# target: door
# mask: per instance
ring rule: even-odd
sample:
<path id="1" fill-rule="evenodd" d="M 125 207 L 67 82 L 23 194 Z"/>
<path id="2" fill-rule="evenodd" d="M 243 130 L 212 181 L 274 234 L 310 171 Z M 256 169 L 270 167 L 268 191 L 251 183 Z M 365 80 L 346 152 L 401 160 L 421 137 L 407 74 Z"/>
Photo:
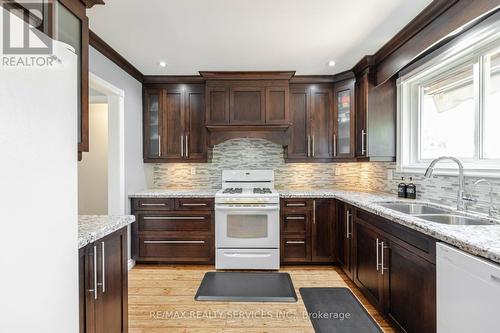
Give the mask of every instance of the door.
<path id="1" fill-rule="evenodd" d="M 202 85 L 198 87 L 190 87 L 186 88 L 184 99 L 185 111 L 185 118 L 184 122 L 185 126 L 184 141 L 184 156 L 186 159 L 199 161 L 206 159 L 206 146 L 205 141 L 206 139 L 204 123 L 205 104 L 204 89 Z"/>
<path id="2" fill-rule="evenodd" d="M 384 259 L 387 255 L 387 260 L 384 260 L 384 266 L 389 267 L 384 272 L 384 289 L 385 293 L 384 302 L 384 308 L 389 317 L 408 333 L 412 333 L 427 332 L 432 333 L 436 332 L 436 266 L 415 254 L 396 242 L 392 241 L 388 249 L 383 252 Z"/>
<path id="3" fill-rule="evenodd" d="M 185 101 L 183 97 L 183 92 L 181 87 L 169 88 L 163 90 L 165 104 L 162 109 L 161 124 L 161 133 L 160 146 L 161 152 L 160 157 L 163 159 L 180 159 L 184 154 L 184 146 L 185 142 L 184 133 L 184 107 Z"/>
<path id="4" fill-rule="evenodd" d="M 229 88 L 221 86 L 210 86 L 209 87 L 207 83 L 206 92 L 206 121 L 207 125 L 222 124 L 229 124 Z"/>
<path id="5" fill-rule="evenodd" d="M 333 252 L 334 244 L 333 239 L 334 217 L 334 210 L 333 201 L 330 199 L 313 199 L 313 214 L 311 235 L 312 245 L 312 262 L 334 262 L 334 250 Z"/>
<path id="6" fill-rule="evenodd" d="M 95 304 L 97 297 L 97 292 L 95 288 L 97 281 L 97 257 L 94 253 L 94 245 L 91 244 L 79 250 L 79 277 L 80 299 L 80 333 L 96 333 L 95 318 Z M 95 251 L 98 251 L 96 246 Z"/>
<path id="7" fill-rule="evenodd" d="M 349 80 L 349 81 L 336 84 L 334 90 L 335 102 L 333 143 L 334 145 L 334 157 L 343 158 L 349 158 L 354 157 L 355 144 L 354 127 L 355 116 L 354 113 L 354 80 Z"/>
<path id="8" fill-rule="evenodd" d="M 263 124 L 265 121 L 265 95 L 264 88 L 260 87 L 230 87 L 230 123 L 235 124 Z"/>
<path id="9" fill-rule="evenodd" d="M 353 278 L 352 263 L 352 217 L 353 213 L 351 208 L 343 202 L 337 201 L 335 214 L 336 216 L 336 221 L 337 233 L 335 238 L 337 241 L 336 247 L 337 251 L 336 255 L 340 266 L 343 270 L 351 279 Z"/>
<path id="10" fill-rule="evenodd" d="M 323 88 L 313 87 L 310 92 L 311 96 L 310 123 L 310 157 L 314 159 L 328 159 L 332 158 L 333 154 L 332 134 L 333 128 L 333 93 L 331 88 Z"/>
<path id="11" fill-rule="evenodd" d="M 373 228 L 359 219 L 355 219 L 354 226 L 355 224 L 354 260 L 355 264 L 354 273 L 354 281 L 371 303 L 375 305 L 380 310 L 382 309 L 383 295 L 383 278 L 380 263 L 380 255 L 379 251 L 386 243 L 378 232 Z"/>
<path id="12" fill-rule="evenodd" d="M 161 124 L 163 101 L 164 96 L 161 89 L 146 89 L 144 95 L 144 148 L 143 146 L 144 153 L 144 159 L 161 157 L 161 128 L 160 124 Z"/>
<path id="13" fill-rule="evenodd" d="M 357 79 L 355 92 L 356 100 L 356 156 L 361 157 L 367 157 L 367 129 L 368 107 L 368 96 L 371 85 L 369 78 L 369 74 L 365 72 L 361 77 Z"/>
<path id="14" fill-rule="evenodd" d="M 122 229 L 94 243 L 95 251 L 97 258 L 97 274 L 96 278 L 97 284 L 97 297 L 95 301 L 95 321 L 96 333 L 119 333 L 128 331 L 128 324 L 127 309 L 128 305 L 127 298 L 128 287 L 127 278 L 128 271 L 127 262 L 127 227 Z"/>
<path id="15" fill-rule="evenodd" d="M 265 122 L 268 124 L 287 124 L 289 121 L 289 88 L 284 86 L 282 87 L 267 87 L 265 91 L 266 95 L 265 102 L 266 100 L 265 115 Z"/>
<path id="16" fill-rule="evenodd" d="M 310 153 L 309 140 L 309 125 L 310 103 L 310 96 L 308 88 L 292 88 L 290 91 L 290 116 L 291 124 L 289 130 L 289 143 L 287 149 L 287 160 L 303 160 L 308 158 Z"/>

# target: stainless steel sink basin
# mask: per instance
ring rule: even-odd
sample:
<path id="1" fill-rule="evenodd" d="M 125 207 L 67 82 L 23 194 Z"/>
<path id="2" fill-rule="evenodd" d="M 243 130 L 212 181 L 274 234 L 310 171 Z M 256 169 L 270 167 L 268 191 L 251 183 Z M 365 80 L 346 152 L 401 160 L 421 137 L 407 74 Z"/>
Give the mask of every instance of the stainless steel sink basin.
<path id="1" fill-rule="evenodd" d="M 428 221 L 442 224 L 453 225 L 492 225 L 494 224 L 486 220 L 470 217 L 460 215 L 452 214 L 430 214 L 426 215 L 416 215 L 420 218 Z"/>
<path id="2" fill-rule="evenodd" d="M 448 214 L 452 211 L 448 210 L 434 207 L 422 204 L 414 203 L 384 203 L 379 205 L 402 213 L 413 215 L 422 214 Z"/>

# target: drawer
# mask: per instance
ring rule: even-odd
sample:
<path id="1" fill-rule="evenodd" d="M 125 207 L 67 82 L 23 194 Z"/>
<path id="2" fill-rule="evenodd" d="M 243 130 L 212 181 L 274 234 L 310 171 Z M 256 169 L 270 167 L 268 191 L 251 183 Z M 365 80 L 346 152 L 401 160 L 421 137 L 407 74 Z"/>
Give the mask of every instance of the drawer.
<path id="1" fill-rule="evenodd" d="M 286 234 L 287 233 L 300 233 L 304 234 L 307 233 L 308 227 L 310 224 L 310 214 L 311 216 L 309 209 L 304 211 L 300 211 L 292 212 L 287 211 L 282 214 L 282 233 Z"/>
<path id="2" fill-rule="evenodd" d="M 286 210 L 293 209 L 311 209 L 312 207 L 312 199 L 294 198 L 292 199 L 282 199 L 281 202 L 282 209 Z"/>
<path id="3" fill-rule="evenodd" d="M 214 244 L 211 236 L 197 236 L 185 235 L 187 236 L 165 237 L 154 236 L 150 237 L 139 237 L 139 261 L 153 261 L 173 263 L 179 262 L 208 263 L 212 262 L 214 248 Z"/>
<path id="4" fill-rule="evenodd" d="M 307 238 L 305 237 L 283 237 L 281 244 L 281 258 L 282 262 L 311 262 L 311 247 Z"/>
<path id="5" fill-rule="evenodd" d="M 139 232 L 158 231 L 174 232 L 191 231 L 210 233 L 213 233 L 212 212 L 198 212 L 194 213 L 183 211 L 169 211 L 163 213 L 159 212 L 151 213 L 137 213 L 138 229 Z"/>
<path id="6" fill-rule="evenodd" d="M 172 210 L 173 208 L 173 199 L 163 198 L 135 198 L 137 199 L 133 199 L 133 209 L 136 210 Z"/>
<path id="7" fill-rule="evenodd" d="M 179 199 L 175 199 L 175 205 L 174 205 L 176 210 L 214 210 L 214 202 L 213 198 L 177 198 Z"/>

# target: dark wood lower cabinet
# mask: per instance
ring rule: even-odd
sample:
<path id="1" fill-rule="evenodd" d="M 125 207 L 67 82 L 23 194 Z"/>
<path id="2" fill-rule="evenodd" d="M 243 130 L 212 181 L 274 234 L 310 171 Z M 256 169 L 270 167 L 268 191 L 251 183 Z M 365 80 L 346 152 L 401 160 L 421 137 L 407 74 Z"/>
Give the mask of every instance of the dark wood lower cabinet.
<path id="1" fill-rule="evenodd" d="M 344 240 L 344 244 L 338 243 L 337 248 L 339 263 L 344 269 L 348 260 L 352 260 L 353 281 L 372 304 L 391 322 L 402 332 L 411 333 L 436 333 L 436 290 L 435 239 L 357 208 L 345 208 L 350 206 L 342 202 L 337 202 L 337 231 L 346 232 L 340 220 L 347 209 L 351 209 L 354 220 L 352 232 L 352 239 L 350 250 L 347 245 L 346 238 L 338 235 L 337 239 Z M 345 255 L 349 251 L 353 252 L 350 258 Z"/>
<path id="2" fill-rule="evenodd" d="M 136 198 L 132 200 L 133 214 L 137 217 L 132 229 L 132 255 L 138 263 L 147 263 L 156 262 L 161 263 L 206 264 L 213 264 L 215 255 L 214 220 L 214 198 L 156 198 L 146 199 Z"/>
<path id="3" fill-rule="evenodd" d="M 336 234 L 334 238 L 336 241 L 336 252 L 338 264 L 349 278 L 353 279 L 352 244 L 352 232 L 353 228 L 352 221 L 353 208 L 350 206 L 340 201 L 337 201 L 335 214 L 336 220 Z"/>
<path id="4" fill-rule="evenodd" d="M 80 299 L 80 333 L 122 333 L 128 331 L 128 277 L 127 254 L 127 228 L 125 227 L 79 250 L 79 277 Z"/>
<path id="5" fill-rule="evenodd" d="M 281 199 L 281 262 L 284 263 L 332 263 L 335 259 L 334 234 L 335 230 L 334 199 L 322 198 L 320 199 Z"/>

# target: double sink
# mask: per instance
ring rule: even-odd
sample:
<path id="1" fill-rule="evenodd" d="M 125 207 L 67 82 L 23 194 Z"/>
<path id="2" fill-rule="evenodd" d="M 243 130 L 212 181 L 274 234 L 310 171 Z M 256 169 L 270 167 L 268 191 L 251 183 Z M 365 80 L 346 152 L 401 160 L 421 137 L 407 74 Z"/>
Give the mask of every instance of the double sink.
<path id="1" fill-rule="evenodd" d="M 486 219 L 467 216 L 459 212 L 448 209 L 430 206 L 430 205 L 418 203 L 389 202 L 391 203 L 379 203 L 380 206 L 402 213 L 417 217 L 430 222 L 449 225 L 496 225 L 487 219 Z"/>

